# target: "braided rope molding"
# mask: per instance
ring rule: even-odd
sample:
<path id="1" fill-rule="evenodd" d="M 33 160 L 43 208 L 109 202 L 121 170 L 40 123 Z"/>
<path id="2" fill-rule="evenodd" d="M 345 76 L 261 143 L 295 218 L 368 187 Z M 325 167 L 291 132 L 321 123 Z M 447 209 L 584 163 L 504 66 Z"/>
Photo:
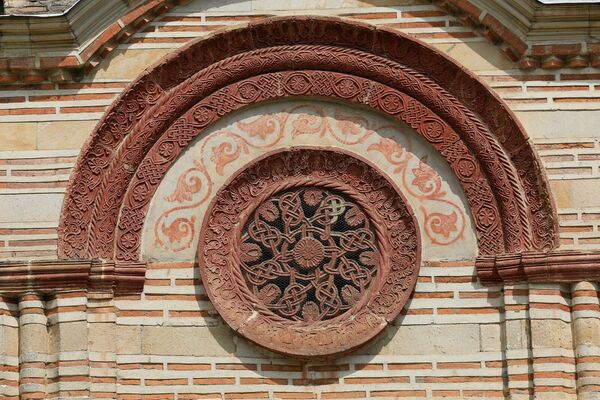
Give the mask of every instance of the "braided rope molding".
<path id="1" fill-rule="evenodd" d="M 405 91 L 411 90 L 415 98 L 436 112 L 461 133 L 474 128 L 479 132 L 487 132 L 486 143 L 476 140 L 468 147 L 453 148 L 454 156 L 469 153 L 472 146 L 483 146 L 476 157 L 489 178 L 494 197 L 507 200 L 503 219 L 508 209 L 515 220 L 509 227 L 520 238 L 505 249 L 503 244 L 495 253 L 551 249 L 557 246 L 557 223 L 547 185 L 538 160 L 522 128 L 512 113 L 490 89 L 473 75 L 436 50 L 412 38 L 397 32 L 335 18 L 315 17 L 270 18 L 193 42 L 177 51 L 143 74 L 118 98 L 97 127 L 83 150 L 70 182 L 62 213 L 59 231 L 59 254 L 61 258 L 85 257 L 95 253 L 103 241 L 105 231 L 114 231 L 114 227 L 135 222 L 128 220 L 100 219 L 92 225 L 96 199 L 100 197 L 111 200 L 101 208 L 121 210 L 123 203 L 121 195 L 127 190 L 139 164 L 152 146 L 173 122 L 177 112 L 164 121 L 156 118 L 172 97 L 169 107 L 187 104 L 180 112 L 190 108 L 198 96 L 202 99 L 205 93 L 191 93 L 183 90 L 199 73 L 213 65 L 235 61 L 232 57 L 236 55 L 247 75 L 254 76 L 267 72 L 270 59 L 278 60 L 288 71 L 297 68 L 318 68 L 320 60 L 308 57 L 311 51 L 295 52 L 296 59 L 281 59 L 283 53 L 272 52 L 255 63 L 244 62 L 244 58 L 250 51 L 278 46 L 291 47 L 297 44 L 335 46 L 344 57 L 336 57 L 336 66 L 321 64 L 325 69 L 348 70 L 354 73 L 357 66 L 366 63 L 364 78 L 389 84 L 398 79 L 398 70 L 404 73 Z M 136 131 L 138 124 L 151 132 L 150 141 L 144 144 L 131 140 L 134 151 L 124 151 L 127 136 Z M 112 166 L 120 166 L 121 180 L 105 179 Z M 206 80 L 222 79 L 228 72 L 216 67 Z M 497 177 L 504 177 L 508 183 L 507 187 L 498 186 Z M 387 60 L 388 64 L 371 64 L 377 57 Z M 115 250 L 111 243 L 106 250 L 111 256 Z M 371 57 L 359 59 L 358 51 Z M 490 157 L 501 161 L 490 163 Z M 161 175 L 153 178 L 160 182 Z M 137 219 L 143 221 L 143 214 Z"/>

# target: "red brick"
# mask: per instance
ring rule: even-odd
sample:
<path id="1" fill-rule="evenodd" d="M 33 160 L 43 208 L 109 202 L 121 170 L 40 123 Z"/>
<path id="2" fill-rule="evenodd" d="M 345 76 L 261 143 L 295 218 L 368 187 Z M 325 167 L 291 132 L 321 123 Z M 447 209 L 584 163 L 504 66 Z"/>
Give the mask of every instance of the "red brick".
<path id="1" fill-rule="evenodd" d="M 412 397 L 425 397 L 427 393 L 423 390 L 397 390 L 387 391 L 371 391 L 371 396 L 376 397 L 391 397 L 395 398 Z"/>
<path id="2" fill-rule="evenodd" d="M 195 364 L 173 363 L 168 363 L 167 365 L 167 369 L 172 370 L 210 370 L 212 365 L 208 364 Z"/>
<path id="3" fill-rule="evenodd" d="M 63 67 L 74 67 L 79 66 L 79 62 L 77 58 L 73 56 L 66 56 L 64 57 L 46 57 L 40 58 L 40 67 L 43 69 Z"/>
<path id="4" fill-rule="evenodd" d="M 366 398 L 366 392 L 362 391 L 358 391 L 350 392 L 352 391 L 349 391 L 345 392 L 325 392 L 321 393 L 321 399 L 339 399 L 360 398 Z"/>
<path id="5" fill-rule="evenodd" d="M 194 384 L 205 385 L 231 385 L 235 384 L 235 378 L 194 378 L 193 381 Z"/>
<path id="6" fill-rule="evenodd" d="M 432 369 L 432 364 L 430 363 L 392 363 L 388 364 L 388 369 L 393 370 L 419 369 Z"/>

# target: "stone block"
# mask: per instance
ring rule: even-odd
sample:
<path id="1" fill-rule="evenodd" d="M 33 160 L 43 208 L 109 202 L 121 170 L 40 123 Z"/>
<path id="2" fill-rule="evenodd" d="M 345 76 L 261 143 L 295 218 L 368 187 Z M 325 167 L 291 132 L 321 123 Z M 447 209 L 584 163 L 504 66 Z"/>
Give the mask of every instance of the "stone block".
<path id="1" fill-rule="evenodd" d="M 487 42 L 457 43 L 439 43 L 433 45 L 443 52 L 456 60 L 460 64 L 472 71 L 488 71 L 498 69 L 510 69 L 515 66 L 497 47 Z"/>
<path id="2" fill-rule="evenodd" d="M 481 347 L 479 325 L 475 324 L 462 324 L 458 325 L 433 325 L 388 327 L 380 336 L 374 344 L 365 349 L 366 354 L 399 355 L 451 354 L 471 354 L 478 353 Z"/>
<path id="3" fill-rule="evenodd" d="M 112 53 L 96 67 L 94 75 L 92 79 L 134 79 L 145 69 L 149 67 L 159 60 L 171 51 L 170 49 L 154 49 L 136 50 L 131 49 L 127 50 L 117 50 Z"/>
<path id="4" fill-rule="evenodd" d="M 564 111 L 552 110 L 550 111 L 521 111 L 515 112 L 518 118 L 524 126 L 525 130 L 534 141 L 534 143 L 536 138 L 572 138 L 576 137 L 583 138 L 593 137 L 597 131 L 597 127 L 600 126 L 600 110 L 572 111 Z"/>
<path id="5" fill-rule="evenodd" d="M 116 335 L 115 325 L 111 323 L 94 323 L 89 325 L 88 342 L 88 347 L 89 351 L 97 352 L 114 351 L 116 344 Z"/>
<path id="6" fill-rule="evenodd" d="M 63 200 L 63 194 L 24 194 L 0 195 L 0 204 L 2 204 L 2 212 L 0 212 L 0 222 L 45 222 L 54 221 L 58 222 Z"/>
<path id="7" fill-rule="evenodd" d="M 177 327 L 155 326 L 146 326 L 142 328 L 142 353 L 149 355 L 175 355 L 198 356 L 227 356 L 233 354 L 235 350 L 235 346 L 233 340 L 234 333 L 227 327 L 223 326 L 215 327 Z"/>
<path id="8" fill-rule="evenodd" d="M 527 321 L 523 320 L 510 320 L 505 322 L 505 332 L 506 350 L 515 350 L 528 348 L 528 340 L 529 334 Z"/>
<path id="9" fill-rule="evenodd" d="M 19 338 L 19 354 L 37 353 L 48 354 L 49 346 L 48 338 L 49 340 L 48 332 L 45 325 L 41 324 L 28 324 L 20 327 L 18 332 Z"/>
<path id="10" fill-rule="evenodd" d="M 43 122 L 37 124 L 37 149 L 43 150 L 66 149 L 80 149 L 85 141 L 91 134 L 98 121 L 94 120 L 86 120 L 82 121 L 65 121 Z"/>
<path id="11" fill-rule="evenodd" d="M 6 326 L 0 326 L 0 356 L 18 356 L 19 350 L 19 345 L 18 328 L 14 327 Z"/>
<path id="12" fill-rule="evenodd" d="M 142 327 L 138 326 L 126 326 L 116 325 L 115 332 L 117 352 L 119 354 L 140 354 L 142 351 Z"/>
<path id="13" fill-rule="evenodd" d="M 488 351 L 501 351 L 502 349 L 501 332 L 500 325 L 494 324 L 484 324 L 480 325 L 481 351 L 487 352 Z"/>
<path id="14" fill-rule="evenodd" d="M 531 324 L 532 346 L 534 348 L 557 348 L 572 349 L 573 345 L 571 324 L 558 320 L 533 320 L 529 323 Z"/>
<path id="15" fill-rule="evenodd" d="M 574 321 L 573 325 L 574 339 L 578 345 L 585 344 L 587 345 L 600 346 L 600 319 L 592 318 L 582 318 Z"/>
<path id="16" fill-rule="evenodd" d="M 557 208 L 572 208 L 593 207 L 597 207 L 598 205 L 597 179 L 579 179 L 575 180 L 554 180 L 550 181 L 550 187 L 556 201 Z"/>
<path id="17" fill-rule="evenodd" d="M 34 150 L 36 147 L 36 123 L 0 123 L 0 150 Z"/>
<path id="18" fill-rule="evenodd" d="M 86 321 L 80 321 L 76 322 L 69 322 L 59 323 L 51 326 L 49 330 L 50 332 L 50 340 L 52 344 L 52 350 L 60 352 L 71 351 L 80 351 L 87 350 L 88 344 L 88 329 Z"/>

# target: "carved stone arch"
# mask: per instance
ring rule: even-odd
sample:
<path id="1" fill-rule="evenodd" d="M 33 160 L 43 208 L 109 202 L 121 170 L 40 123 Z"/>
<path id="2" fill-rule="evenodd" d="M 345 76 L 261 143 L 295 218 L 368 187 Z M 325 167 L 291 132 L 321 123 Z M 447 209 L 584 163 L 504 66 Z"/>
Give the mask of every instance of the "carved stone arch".
<path id="1" fill-rule="evenodd" d="M 140 257 L 140 238 L 146 210 L 159 183 L 171 164 L 192 139 L 220 118 L 245 106 L 276 98 L 298 96 L 328 97 L 369 107 L 406 123 L 424 137 L 448 162 L 465 191 L 475 223 L 480 254 L 490 255 L 552 249 L 557 246 L 557 223 L 547 185 L 538 160 L 527 136 L 513 114 L 487 86 L 452 60 L 427 45 L 398 32 L 336 18 L 301 17 L 267 19 L 196 41 L 182 48 L 143 74 L 117 99 L 96 128 L 83 150 L 71 179 L 63 207 L 59 231 L 59 253 L 62 258 L 103 258 L 136 262 Z"/>

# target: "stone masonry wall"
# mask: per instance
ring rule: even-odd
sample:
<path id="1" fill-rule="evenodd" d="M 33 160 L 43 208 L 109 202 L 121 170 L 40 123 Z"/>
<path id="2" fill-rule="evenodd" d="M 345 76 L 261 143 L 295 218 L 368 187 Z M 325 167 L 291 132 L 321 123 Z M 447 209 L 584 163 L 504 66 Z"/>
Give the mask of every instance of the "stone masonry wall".
<path id="1" fill-rule="evenodd" d="M 372 344 L 334 362 L 304 363 L 260 350 L 233 333 L 215 312 L 203 289 L 196 264 L 189 262 L 150 262 L 143 294 L 107 298 L 76 291 L 58 296 L 29 295 L 0 298 L 0 395 L 4 398 L 98 397 L 127 399 L 270 398 L 326 399 L 335 398 L 487 398 L 595 399 L 600 389 L 600 303 L 597 283 L 559 284 L 531 284 L 484 288 L 477 280 L 472 259 L 449 261 L 441 259 L 423 264 L 415 292 L 402 315 Z M 358 1 L 230 1 L 194 0 L 161 16 L 123 44 L 79 83 L 0 85 L 0 259 L 54 258 L 57 251 L 57 230 L 64 192 L 79 150 L 108 106 L 137 75 L 177 47 L 211 32 L 266 15 L 315 14 L 339 15 L 373 24 L 391 26 L 438 47 L 487 82 L 521 119 L 545 166 L 559 216 L 561 249 L 597 248 L 600 241 L 600 201 L 596 193 L 600 175 L 600 73 L 596 69 L 520 71 L 478 33 L 428 2 L 415 0 Z"/>
<path id="2" fill-rule="evenodd" d="M 78 0 L 4 0 L 5 14 L 10 14 L 14 15 L 23 14 L 47 14 L 62 13 L 74 4 Z"/>

